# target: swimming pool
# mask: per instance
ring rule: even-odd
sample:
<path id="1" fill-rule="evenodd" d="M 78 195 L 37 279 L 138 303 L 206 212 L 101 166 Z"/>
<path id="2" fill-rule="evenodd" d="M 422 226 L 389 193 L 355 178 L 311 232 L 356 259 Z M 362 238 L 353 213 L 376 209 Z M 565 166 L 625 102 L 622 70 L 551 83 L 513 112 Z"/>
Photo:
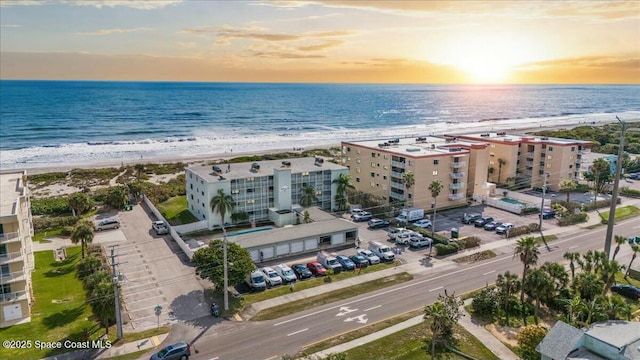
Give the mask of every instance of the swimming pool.
<path id="1" fill-rule="evenodd" d="M 499 200 L 510 204 L 518 205 L 523 208 L 528 206 L 528 204 L 512 199 L 504 197 Z"/>
<path id="2" fill-rule="evenodd" d="M 247 234 L 252 233 L 265 231 L 274 229 L 272 228 L 274 227 L 259 227 L 261 228 L 256 228 L 238 231 L 236 232 L 228 233 L 227 236 L 234 236 Z"/>

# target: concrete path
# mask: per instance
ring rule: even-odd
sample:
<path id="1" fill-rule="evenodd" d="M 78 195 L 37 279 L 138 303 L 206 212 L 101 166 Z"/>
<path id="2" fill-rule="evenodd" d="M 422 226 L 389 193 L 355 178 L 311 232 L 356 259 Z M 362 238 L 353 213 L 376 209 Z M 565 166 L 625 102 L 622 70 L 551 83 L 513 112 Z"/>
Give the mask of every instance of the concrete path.
<path id="1" fill-rule="evenodd" d="M 520 358 L 514 353 L 483 326 L 473 319 L 469 313 L 463 308 L 471 303 L 472 299 L 468 299 L 461 308 L 464 315 L 459 319 L 458 323 L 479 340 L 492 352 L 501 360 L 517 360 Z"/>

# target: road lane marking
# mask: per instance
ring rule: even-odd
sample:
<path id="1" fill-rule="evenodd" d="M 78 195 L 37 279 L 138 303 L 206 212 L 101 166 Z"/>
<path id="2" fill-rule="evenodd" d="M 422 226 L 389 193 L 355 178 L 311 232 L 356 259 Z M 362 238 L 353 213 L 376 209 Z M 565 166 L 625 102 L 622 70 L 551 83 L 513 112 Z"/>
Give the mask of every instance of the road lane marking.
<path id="1" fill-rule="evenodd" d="M 359 310 L 356 308 L 357 309 L 352 309 L 348 307 L 344 306 L 345 307 L 340 307 L 340 312 L 335 316 L 342 316 L 347 314 Z"/>
<path id="2" fill-rule="evenodd" d="M 349 317 L 343 321 L 346 322 L 350 322 L 356 320 L 358 321 L 355 321 L 362 324 L 366 324 L 368 321 L 369 320 L 365 317 L 366 315 L 366 314 L 362 314 L 354 318 Z"/>
<path id="3" fill-rule="evenodd" d="M 576 248 L 579 246 L 575 245 L 570 247 L 568 248 L 570 249 Z"/>
<path id="4" fill-rule="evenodd" d="M 306 328 L 301 330 L 288 334 L 286 335 L 289 336 L 290 336 L 298 334 L 308 330 L 308 328 Z"/>
<path id="5" fill-rule="evenodd" d="M 209 359 L 211 360 L 217 360 L 220 358 L 218 357 L 214 357 L 214 358 Z"/>
<path id="6" fill-rule="evenodd" d="M 485 273 L 483 273 L 483 277 L 484 276 L 491 274 L 495 272 L 495 270 L 490 271 Z"/>
<path id="7" fill-rule="evenodd" d="M 379 305 L 366 309 L 364 309 L 363 312 L 365 312 L 378 308 L 379 308 L 383 305 Z"/>
<path id="8" fill-rule="evenodd" d="M 439 286 L 441 287 L 434 288 L 429 290 L 429 292 L 432 292 L 443 288 L 443 286 Z"/>

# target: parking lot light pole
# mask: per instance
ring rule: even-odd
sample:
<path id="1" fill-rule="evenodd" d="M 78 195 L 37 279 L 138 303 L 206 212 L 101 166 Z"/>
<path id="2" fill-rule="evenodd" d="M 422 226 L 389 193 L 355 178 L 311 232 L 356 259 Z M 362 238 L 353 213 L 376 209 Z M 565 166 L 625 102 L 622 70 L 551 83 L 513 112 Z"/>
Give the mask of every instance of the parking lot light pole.
<path id="1" fill-rule="evenodd" d="M 546 191 L 547 183 L 547 179 L 549 175 L 547 172 L 546 174 L 542 175 L 544 176 L 542 190 L 542 198 L 540 210 L 539 219 L 539 230 L 542 235 L 542 227 L 543 213 L 545 202 Z"/>
<path id="2" fill-rule="evenodd" d="M 613 186 L 612 194 L 606 233 L 604 249 L 608 259 L 610 259 L 613 234 L 613 229 L 615 217 L 615 211 L 617 203 L 619 181 L 620 181 L 622 167 L 624 148 L 626 127 L 626 123 L 616 116 L 616 118 L 621 124 L 621 133 L 616 166 L 615 178 Z"/>
<path id="3" fill-rule="evenodd" d="M 229 310 L 228 287 L 228 275 L 227 252 L 227 236 L 226 231 L 223 226 L 223 267 L 224 277 L 223 281 L 224 299 L 224 306 L 225 312 Z"/>

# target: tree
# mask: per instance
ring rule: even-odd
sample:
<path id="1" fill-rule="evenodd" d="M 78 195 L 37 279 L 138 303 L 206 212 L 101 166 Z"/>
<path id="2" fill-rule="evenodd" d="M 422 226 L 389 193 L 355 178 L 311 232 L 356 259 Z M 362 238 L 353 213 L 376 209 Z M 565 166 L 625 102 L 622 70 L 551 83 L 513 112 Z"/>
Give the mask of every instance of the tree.
<path id="1" fill-rule="evenodd" d="M 610 170 L 610 163 L 606 160 L 602 158 L 598 158 L 594 160 L 593 164 L 587 173 L 585 173 L 585 179 L 594 182 L 594 190 L 598 193 L 605 193 L 612 178 Z"/>
<path id="2" fill-rule="evenodd" d="M 583 300 L 588 301 L 593 299 L 600 294 L 603 288 L 604 284 L 600 278 L 596 274 L 589 272 L 582 272 L 584 273 L 577 274 L 573 281 L 571 286 L 575 293 L 578 293 Z"/>
<path id="3" fill-rule="evenodd" d="M 518 240 L 516 247 L 514 251 L 514 257 L 519 256 L 520 260 L 523 264 L 522 281 L 524 285 L 526 281 L 527 272 L 531 266 L 536 264 L 539 256 L 539 251 L 536 242 L 535 238 L 531 237 L 525 237 Z M 526 317 L 524 311 L 524 287 L 522 285 L 520 295 L 520 302 L 522 306 L 522 310 L 523 322 L 526 326 Z"/>
<path id="4" fill-rule="evenodd" d="M 345 210 L 348 204 L 347 195 L 347 190 L 355 190 L 355 188 L 351 182 L 351 178 L 348 174 L 344 173 L 340 173 L 339 177 L 333 180 L 332 183 L 337 185 L 336 193 L 335 198 L 336 204 L 339 210 Z"/>
<path id="5" fill-rule="evenodd" d="M 453 327 L 462 315 L 460 308 L 462 305 L 462 301 L 456 298 L 454 294 L 448 295 L 445 290 L 445 295 L 440 294 L 437 301 L 432 304 L 425 307 L 424 312 L 424 317 L 425 321 L 429 322 L 429 326 L 432 333 L 431 350 L 431 358 L 435 359 L 435 347 L 437 342 L 446 343 L 453 335 Z"/>
<path id="6" fill-rule="evenodd" d="M 488 170 L 487 173 L 487 182 L 488 182 L 490 178 L 490 174 L 491 175 L 493 174 L 495 170 L 493 166 L 489 166 L 487 170 Z"/>
<path id="7" fill-rule="evenodd" d="M 557 263 L 546 262 L 539 268 L 543 271 L 548 274 L 553 282 L 553 292 L 552 297 L 556 296 L 561 290 L 566 288 L 569 283 L 569 276 L 564 266 Z"/>
<path id="8" fill-rule="evenodd" d="M 432 237 L 434 232 L 435 226 L 436 216 L 437 202 L 437 198 L 442 190 L 444 186 L 440 180 L 433 180 L 430 184 L 428 188 L 434 200 L 433 213 L 433 217 L 431 227 L 431 229 Z"/>
<path id="9" fill-rule="evenodd" d="M 614 238 L 616 245 L 612 258 L 612 260 L 615 260 L 615 258 L 619 252 L 620 250 L 621 245 L 625 244 L 627 241 L 628 240 L 624 237 L 619 235 L 615 235 Z"/>
<path id="10" fill-rule="evenodd" d="M 210 243 L 208 247 L 202 248 L 195 252 L 192 260 L 196 267 L 196 273 L 202 278 L 209 279 L 215 286 L 219 290 L 224 288 L 224 273 L 223 265 L 224 257 L 223 250 L 224 242 L 218 239 Z M 229 266 L 228 281 L 232 284 L 240 284 L 254 268 L 254 264 L 247 250 L 232 242 L 227 244 L 228 257 L 228 263 L 233 265 Z"/>
<path id="11" fill-rule="evenodd" d="M 223 189 L 218 189 L 217 194 L 210 200 L 210 206 L 213 212 L 219 214 L 221 218 L 221 226 L 223 233 L 223 284 L 218 283 L 215 285 L 222 285 L 224 300 L 224 310 L 228 310 L 228 293 L 227 289 L 228 283 L 228 263 L 227 238 L 225 226 L 225 218 L 227 213 L 232 213 L 235 207 L 235 203 L 231 195 L 225 194 Z"/>
<path id="12" fill-rule="evenodd" d="M 311 218 L 309 211 L 305 210 L 304 212 L 303 210 L 303 221 L 306 225 L 306 223 L 310 223 L 312 221 Z"/>
<path id="13" fill-rule="evenodd" d="M 139 163 L 134 166 L 135 171 L 136 169 L 136 174 L 137 182 L 139 183 L 141 180 L 141 176 L 145 169 L 144 164 Z"/>
<path id="14" fill-rule="evenodd" d="M 601 279 L 604 284 L 602 291 L 602 295 L 606 295 L 615 280 L 615 277 L 617 273 L 624 271 L 625 266 L 620 264 L 614 260 L 608 261 L 610 260 L 605 260 L 600 268 Z"/>
<path id="15" fill-rule="evenodd" d="M 300 200 L 300 205 L 304 207 L 308 207 L 318 202 L 319 201 L 316 195 L 315 194 L 316 191 L 314 187 L 310 186 L 304 186 L 302 189 L 302 194 Z"/>
<path id="16" fill-rule="evenodd" d="M 571 279 L 573 280 L 575 277 L 575 265 L 576 263 L 580 264 L 581 262 L 580 258 L 580 254 L 576 252 L 565 252 L 563 256 L 566 259 L 570 261 Z"/>
<path id="17" fill-rule="evenodd" d="M 82 259 L 86 258 L 85 257 L 85 250 L 87 245 L 91 244 L 94 237 L 94 227 L 93 223 L 86 219 L 81 219 L 75 226 L 71 235 L 71 239 L 74 244 L 80 243 L 82 248 Z"/>
<path id="18" fill-rule="evenodd" d="M 506 164 L 506 160 L 499 158 L 498 161 L 499 166 L 498 169 L 498 179 L 497 183 L 500 184 L 501 174 L 502 167 Z"/>
<path id="19" fill-rule="evenodd" d="M 102 265 L 102 261 L 98 258 L 94 256 L 87 256 L 87 257 L 79 261 L 77 265 L 77 273 L 79 280 L 83 280 L 95 273 L 97 271 L 101 269 Z"/>
<path id="20" fill-rule="evenodd" d="M 72 211 L 74 216 L 80 216 L 84 212 L 89 209 L 93 206 L 91 198 L 84 193 L 80 192 L 76 192 L 69 197 L 68 200 L 69 207 Z"/>
<path id="21" fill-rule="evenodd" d="M 89 294 L 89 298 L 88 301 L 92 308 L 93 312 L 100 321 L 100 323 L 105 327 L 107 335 L 110 324 L 115 323 L 115 302 L 114 285 L 109 277 L 109 280 L 98 283 Z"/>
<path id="22" fill-rule="evenodd" d="M 106 203 L 115 208 L 121 208 L 128 203 L 128 189 L 124 186 L 116 186 L 110 187 L 107 191 L 107 196 Z"/>
<path id="23" fill-rule="evenodd" d="M 505 313 L 506 323 L 509 327 L 509 319 L 511 298 L 514 293 L 521 289 L 521 283 L 518 279 L 517 275 L 511 273 L 508 271 L 503 274 L 498 274 L 496 282 L 496 286 L 499 290 L 500 298 L 503 304 Z"/>
<path id="24" fill-rule="evenodd" d="M 559 191 L 562 192 L 566 193 L 566 202 L 569 203 L 570 199 L 570 194 L 571 192 L 576 190 L 578 186 L 578 185 L 576 181 L 572 179 L 563 179 L 559 184 Z"/>
<path id="25" fill-rule="evenodd" d="M 637 254 L 640 250 L 640 245 L 634 244 L 632 244 L 631 247 L 633 251 L 633 254 L 630 261 L 624 276 L 625 278 L 625 280 L 628 276 L 633 263 L 636 258 Z"/>
<path id="26" fill-rule="evenodd" d="M 487 286 L 476 293 L 473 298 L 472 303 L 473 311 L 475 315 L 486 317 L 493 317 L 497 310 L 499 306 L 499 295 L 495 288 Z"/>
<path id="27" fill-rule="evenodd" d="M 561 301 L 565 303 L 564 309 L 565 315 L 563 319 L 565 322 L 573 326 L 577 326 L 580 319 L 581 319 L 583 310 L 585 305 L 583 300 L 579 294 L 575 294 L 572 299 L 564 299 Z"/>
<path id="28" fill-rule="evenodd" d="M 231 219 L 234 224 L 245 222 L 247 222 L 249 219 L 249 214 L 243 211 L 238 211 L 240 212 L 233 212 L 231 215 Z"/>
<path id="29" fill-rule="evenodd" d="M 540 355 L 535 349 L 540 342 L 542 341 L 548 332 L 548 328 L 536 325 L 530 325 L 532 326 L 527 326 L 521 329 L 517 336 L 518 346 L 518 353 L 522 358 L 524 360 L 536 360 L 540 359 Z"/>
<path id="30" fill-rule="evenodd" d="M 524 287 L 530 295 L 534 298 L 536 303 L 534 313 L 534 317 L 536 324 L 539 322 L 540 305 L 541 299 L 547 299 L 552 296 L 554 289 L 554 284 L 549 274 L 539 268 L 537 269 L 533 269 L 528 275 L 524 283 Z"/>
<path id="31" fill-rule="evenodd" d="M 405 186 L 406 192 L 405 209 L 407 208 L 406 207 L 409 202 L 409 192 L 412 187 L 415 183 L 415 177 L 413 172 L 407 172 L 403 174 L 401 181 L 404 186 Z M 406 214 L 405 222 L 408 221 L 408 214 Z"/>

